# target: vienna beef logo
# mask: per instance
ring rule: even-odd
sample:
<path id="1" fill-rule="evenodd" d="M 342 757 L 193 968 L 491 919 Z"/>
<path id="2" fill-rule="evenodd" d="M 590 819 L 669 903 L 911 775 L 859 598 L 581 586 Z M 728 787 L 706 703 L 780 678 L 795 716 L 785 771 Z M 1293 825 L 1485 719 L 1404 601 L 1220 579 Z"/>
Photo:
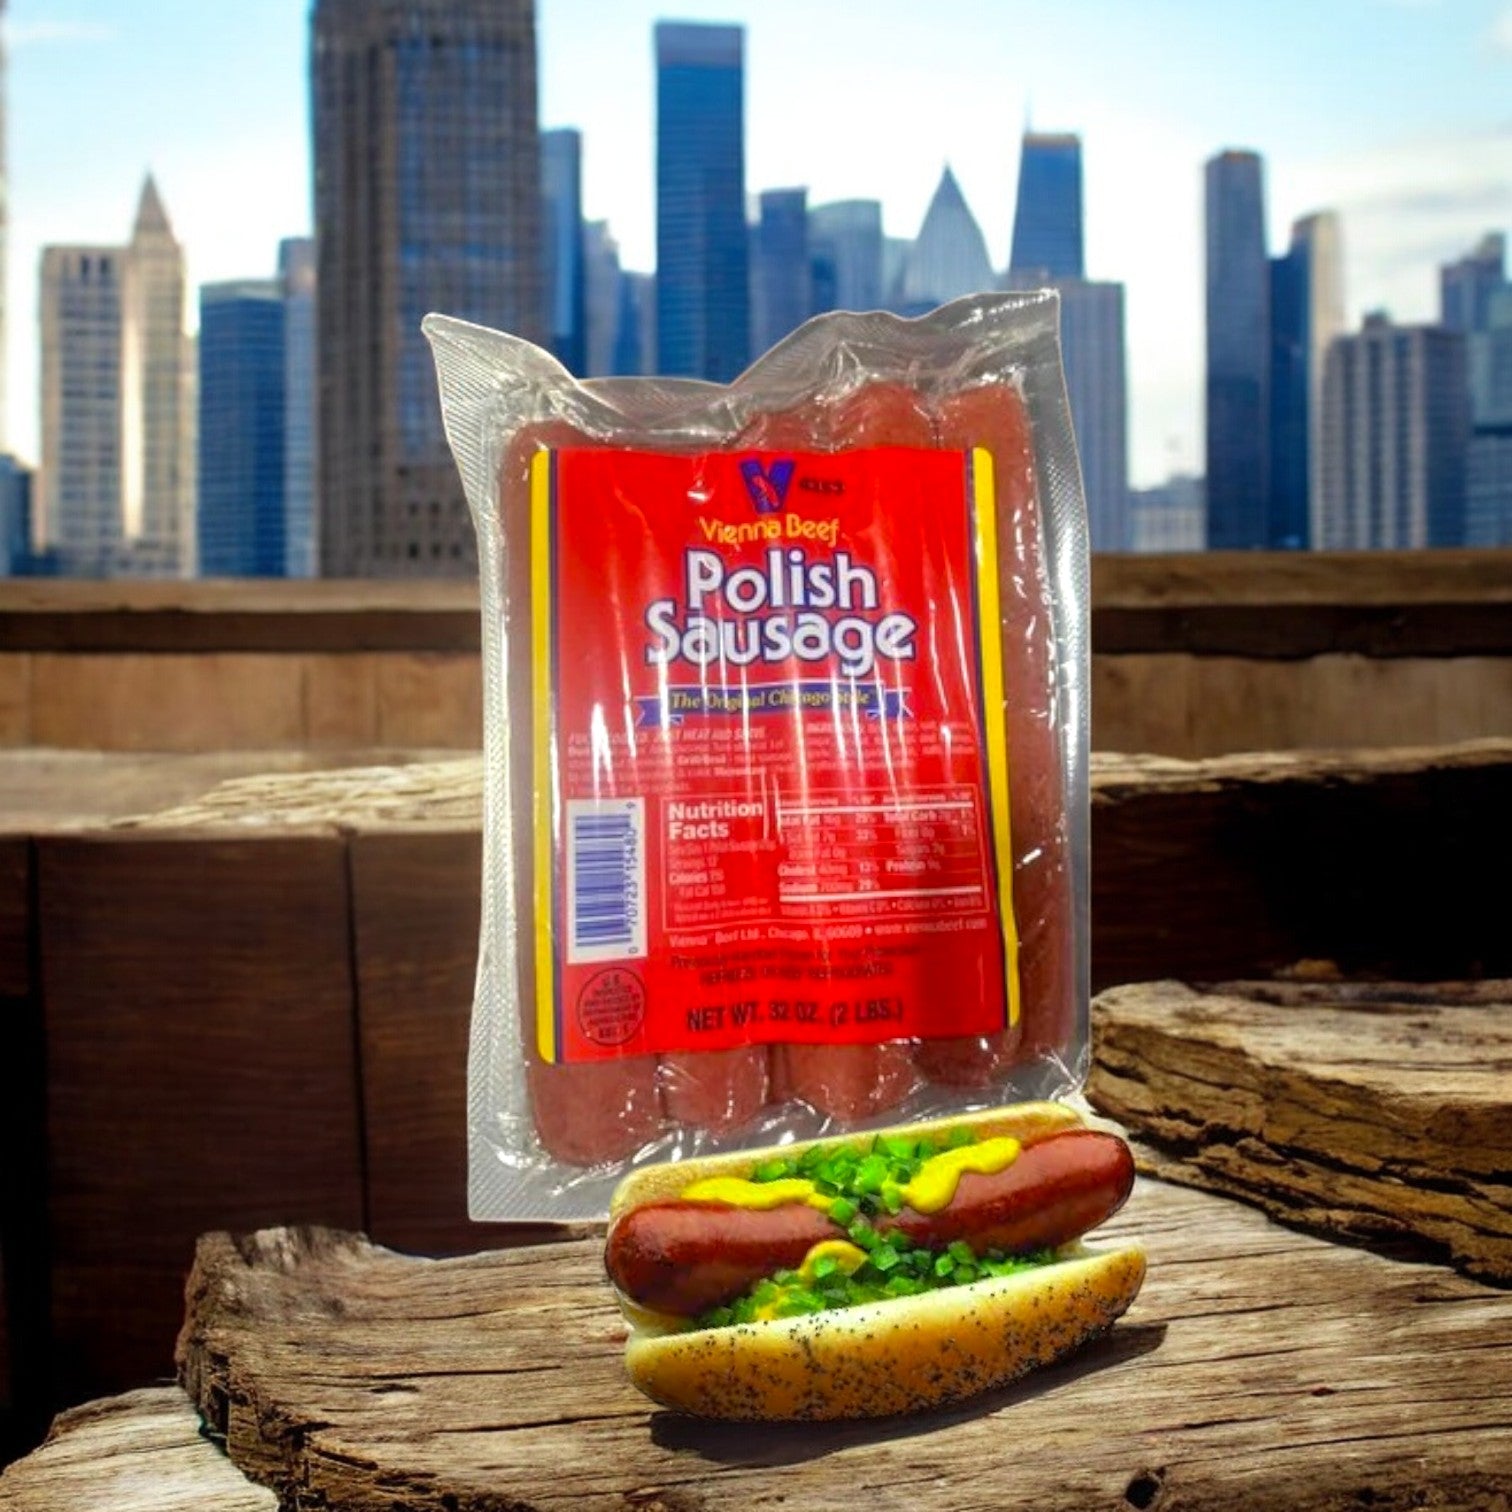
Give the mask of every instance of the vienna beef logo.
<path id="1" fill-rule="evenodd" d="M 790 458 L 775 459 L 768 466 L 758 457 L 749 457 L 740 462 L 739 469 L 756 514 L 774 514 L 783 508 L 793 477 L 795 462 Z"/>

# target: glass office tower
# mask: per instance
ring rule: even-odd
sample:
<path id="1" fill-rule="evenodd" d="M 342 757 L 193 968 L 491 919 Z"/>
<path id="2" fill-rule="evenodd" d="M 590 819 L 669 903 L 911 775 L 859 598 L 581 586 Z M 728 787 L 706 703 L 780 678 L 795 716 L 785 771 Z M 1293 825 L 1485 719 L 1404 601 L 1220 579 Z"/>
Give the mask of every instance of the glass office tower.
<path id="1" fill-rule="evenodd" d="M 746 226 L 743 121 L 743 27 L 728 25 L 661 22 L 654 28 L 657 75 L 657 360 L 660 373 L 729 382 L 748 364 L 751 344 L 748 232 Z"/>
<path id="2" fill-rule="evenodd" d="M 1037 272 L 1051 279 L 1084 277 L 1081 143 L 1075 134 L 1027 133 L 1023 136 L 1009 272 L 1016 275 Z"/>
<path id="3" fill-rule="evenodd" d="M 316 0 L 311 28 L 318 287 L 320 567 L 330 576 L 470 575 L 475 569 L 474 534 L 442 428 L 434 370 L 419 323 L 433 309 L 542 342 L 541 208 L 534 13 L 531 0 Z"/>
<path id="4" fill-rule="evenodd" d="M 276 280 L 248 280 L 203 285 L 200 296 L 198 525 L 199 571 L 204 577 L 285 575 L 285 313 L 281 283 Z"/>
<path id="5" fill-rule="evenodd" d="M 1210 160 L 1205 166 L 1206 256 L 1206 475 L 1209 547 L 1215 549 L 1263 548 L 1269 543 L 1271 361 L 1269 267 L 1265 244 L 1262 163 L 1257 153 L 1227 150 Z"/>
<path id="6" fill-rule="evenodd" d="M 584 236 L 581 203 L 582 134 L 575 129 L 559 129 L 541 133 L 542 162 L 543 274 L 547 305 L 546 320 L 551 351 L 575 376 L 587 375 L 587 304 Z"/>
<path id="7" fill-rule="evenodd" d="M 787 336 L 808 318 L 813 304 L 813 278 L 810 261 L 806 192 L 805 188 L 765 190 L 759 198 L 759 220 L 752 229 L 751 258 L 753 355 L 758 354 Z"/>

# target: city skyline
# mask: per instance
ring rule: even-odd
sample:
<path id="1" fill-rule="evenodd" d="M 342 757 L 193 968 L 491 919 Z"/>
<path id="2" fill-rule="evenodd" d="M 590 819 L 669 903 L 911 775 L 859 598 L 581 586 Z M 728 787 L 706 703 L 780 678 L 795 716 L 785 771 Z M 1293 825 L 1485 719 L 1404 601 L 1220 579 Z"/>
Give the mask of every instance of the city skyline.
<path id="1" fill-rule="evenodd" d="M 1512 30 L 1503 5 L 1341 0 L 1323 16 L 1291 3 L 1256 19 L 1237 6 L 1124 8 L 1074 3 L 1030 34 L 1000 7 L 961 1 L 920 20 L 905 4 L 880 3 L 860 30 L 844 7 L 624 1 L 608 13 L 581 0 L 540 0 L 541 124 L 582 130 L 584 215 L 609 220 L 626 268 L 649 269 L 655 206 L 652 24 L 656 18 L 738 21 L 747 25 L 747 190 L 805 185 L 810 203 L 878 197 L 888 234 L 914 236 L 947 161 L 983 228 L 994 267 L 1006 266 L 1022 126 L 1079 132 L 1085 155 L 1087 277 L 1122 281 L 1128 290 L 1131 481 L 1140 486 L 1197 463 L 1202 445 L 1201 162 L 1225 146 L 1249 146 L 1267 157 L 1269 244 L 1280 247 L 1295 217 L 1328 206 L 1343 213 L 1349 328 L 1377 305 L 1404 321 L 1435 318 L 1438 268 L 1512 220 L 1512 133 L 1497 98 L 1512 70 Z M 171 0 L 129 17 L 110 0 L 11 0 L 11 432 L 22 455 L 37 457 L 36 273 L 42 243 L 108 239 L 148 167 L 173 205 L 193 284 L 253 275 L 268 265 L 280 239 L 310 227 L 305 0 L 255 0 L 232 11 Z M 1289 57 L 1285 91 L 1263 65 Z M 237 90 L 218 84 L 227 59 L 236 58 Z M 125 129 L 101 134 L 97 123 L 125 111 Z M 839 118 L 849 130 L 819 132 L 815 122 Z"/>

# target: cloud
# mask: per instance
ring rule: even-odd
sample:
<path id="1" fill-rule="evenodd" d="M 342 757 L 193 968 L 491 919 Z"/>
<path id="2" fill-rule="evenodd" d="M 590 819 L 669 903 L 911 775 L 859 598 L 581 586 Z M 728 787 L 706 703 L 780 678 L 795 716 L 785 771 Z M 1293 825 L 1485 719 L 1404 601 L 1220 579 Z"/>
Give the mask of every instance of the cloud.
<path id="1" fill-rule="evenodd" d="M 1512 55 L 1512 7 L 1505 7 L 1497 14 L 1490 28 L 1489 39 L 1493 48 L 1500 53 Z"/>
<path id="2" fill-rule="evenodd" d="M 1512 126 L 1500 125 L 1456 133 L 1441 133 L 1400 140 L 1372 151 L 1296 165 L 1288 178 L 1292 213 L 1328 204 L 1340 211 L 1344 226 L 1347 302 L 1354 311 L 1384 306 L 1403 321 L 1433 320 L 1438 314 L 1438 266 L 1463 256 L 1487 232 L 1512 225 L 1512 184 L 1505 167 L 1512 154 Z"/>
<path id="3" fill-rule="evenodd" d="M 114 28 L 104 23 L 84 21 L 56 20 L 11 22 L 5 26 L 6 43 L 12 48 L 22 48 L 39 45 L 79 45 L 105 43 L 114 40 L 117 34 Z"/>

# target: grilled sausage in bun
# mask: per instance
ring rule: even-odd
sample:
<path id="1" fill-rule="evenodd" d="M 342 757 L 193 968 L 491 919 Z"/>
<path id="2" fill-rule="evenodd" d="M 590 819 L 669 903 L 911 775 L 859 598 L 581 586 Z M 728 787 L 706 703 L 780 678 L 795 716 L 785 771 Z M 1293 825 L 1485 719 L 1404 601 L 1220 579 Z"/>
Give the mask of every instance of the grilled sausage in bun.
<path id="1" fill-rule="evenodd" d="M 959 1401 L 1055 1360 L 1111 1326 L 1132 1302 L 1144 1277 L 1145 1259 L 1138 1246 L 1090 1250 L 1080 1238 L 1122 1206 L 1133 1184 L 1133 1157 L 1119 1136 L 1087 1127 L 1074 1109 L 1042 1102 L 869 1134 L 651 1167 L 626 1178 L 612 1200 L 605 1263 L 631 1327 L 626 1366 L 635 1385 L 659 1403 L 694 1415 L 735 1420 L 880 1417 Z"/>

